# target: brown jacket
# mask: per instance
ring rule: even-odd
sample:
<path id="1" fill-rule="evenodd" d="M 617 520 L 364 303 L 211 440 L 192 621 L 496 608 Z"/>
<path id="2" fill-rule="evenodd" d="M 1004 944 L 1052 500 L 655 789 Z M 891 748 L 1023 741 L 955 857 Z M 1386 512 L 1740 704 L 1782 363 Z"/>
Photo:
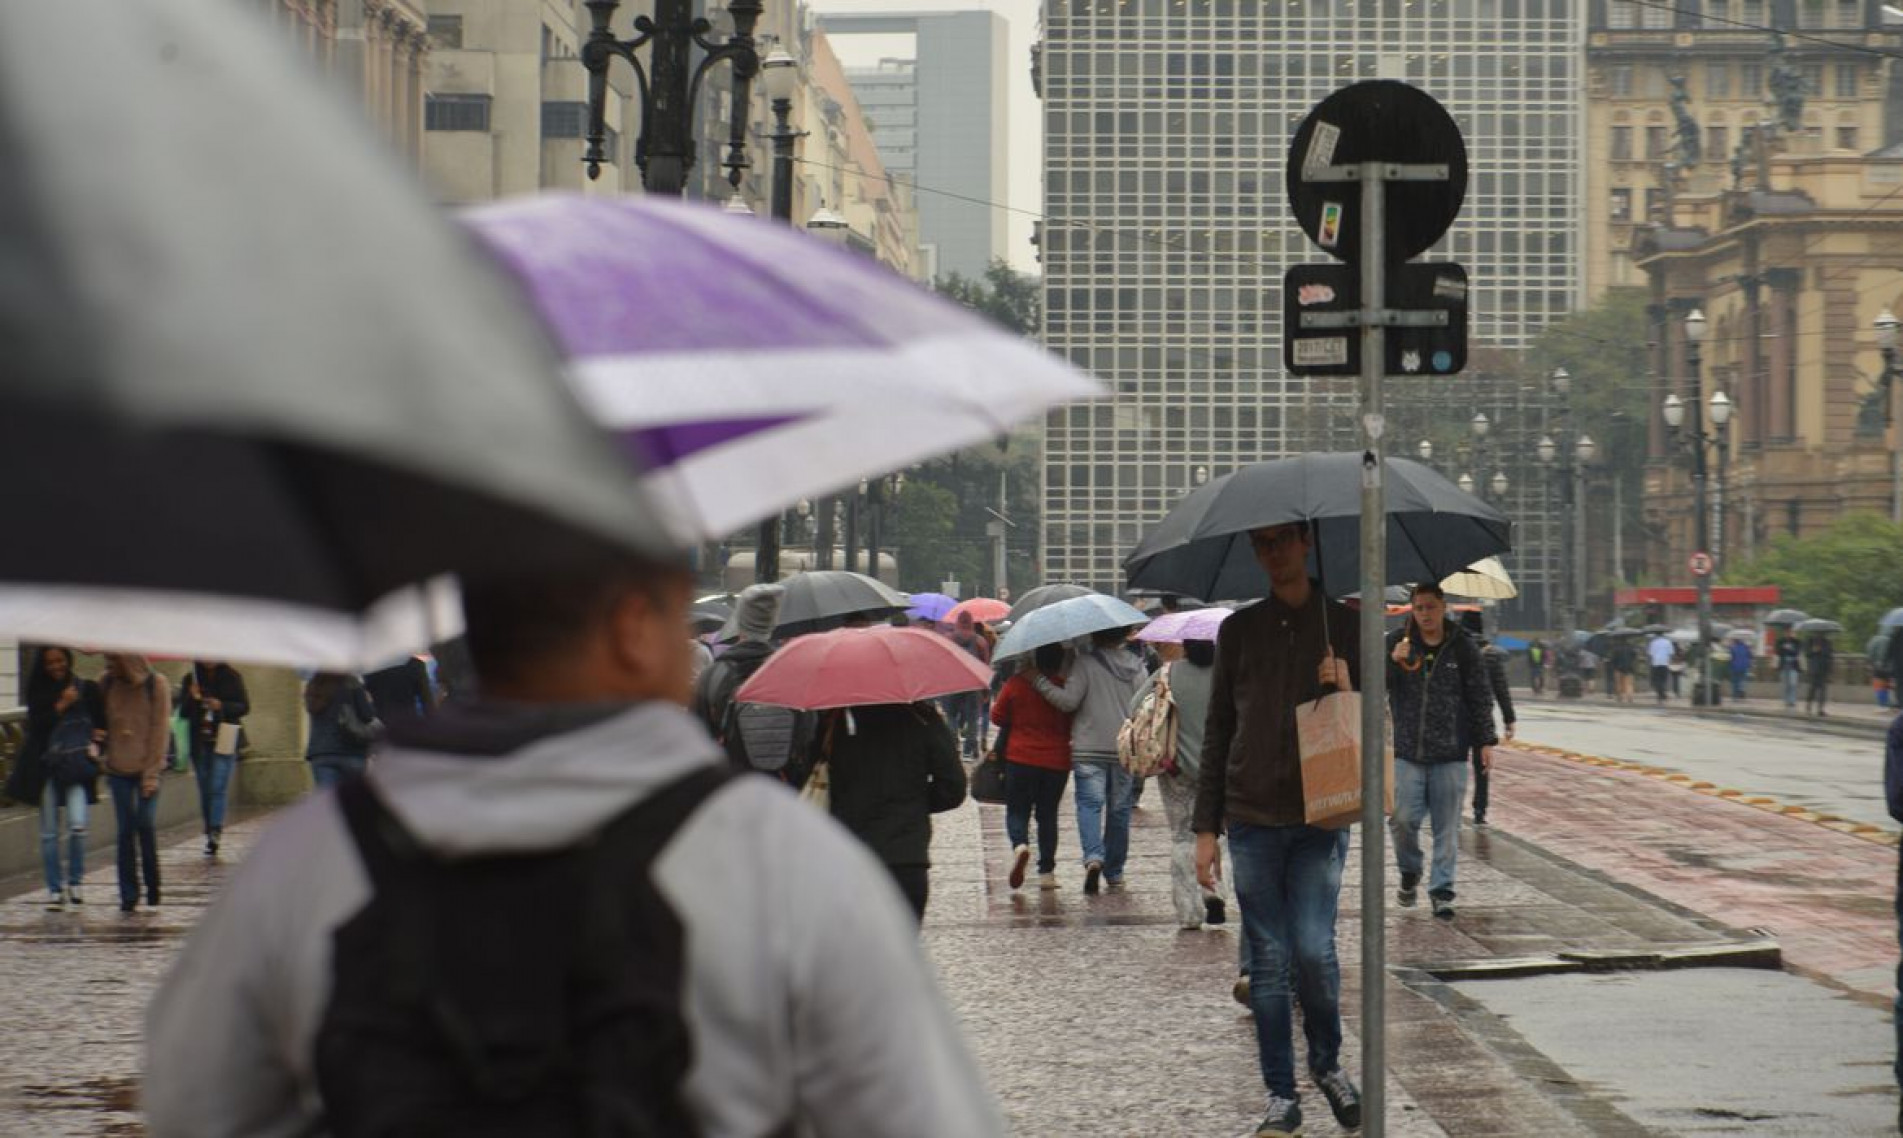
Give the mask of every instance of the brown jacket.
<path id="1" fill-rule="evenodd" d="M 1324 637 L 1322 597 L 1319 588 L 1304 608 L 1294 611 L 1273 596 L 1238 612 L 1220 626 L 1193 823 L 1197 833 L 1215 833 L 1234 823 L 1270 826 L 1302 825 L 1305 818 L 1295 708 L 1322 695 L 1318 672 L 1329 642 L 1337 656 L 1347 661 L 1357 690 L 1360 684 L 1358 615 L 1338 603 L 1326 603 L 1328 626 Z"/>
<path id="2" fill-rule="evenodd" d="M 129 678 L 123 680 L 108 674 L 102 679 L 108 735 L 104 753 L 106 772 L 126 777 L 140 777 L 148 783 L 155 783 L 164 766 L 170 734 L 171 692 L 167 678 L 152 671 L 144 656 L 126 655 Z"/>

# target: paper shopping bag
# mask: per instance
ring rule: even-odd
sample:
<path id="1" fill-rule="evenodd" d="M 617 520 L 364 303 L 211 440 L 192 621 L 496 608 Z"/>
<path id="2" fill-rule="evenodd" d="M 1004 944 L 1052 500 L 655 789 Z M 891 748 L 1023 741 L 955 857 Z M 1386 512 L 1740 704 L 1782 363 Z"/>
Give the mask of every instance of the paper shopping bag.
<path id="1" fill-rule="evenodd" d="M 1296 707 L 1306 823 L 1325 828 L 1345 828 L 1361 820 L 1363 793 L 1361 762 L 1361 694 L 1356 692 L 1336 692 Z M 1386 760 L 1385 809 L 1391 813 L 1393 801 L 1392 751 Z"/>
<path id="2" fill-rule="evenodd" d="M 213 748 L 214 754 L 223 755 L 236 755 L 240 737 L 240 726 L 235 723 L 223 723 L 218 726 Z"/>

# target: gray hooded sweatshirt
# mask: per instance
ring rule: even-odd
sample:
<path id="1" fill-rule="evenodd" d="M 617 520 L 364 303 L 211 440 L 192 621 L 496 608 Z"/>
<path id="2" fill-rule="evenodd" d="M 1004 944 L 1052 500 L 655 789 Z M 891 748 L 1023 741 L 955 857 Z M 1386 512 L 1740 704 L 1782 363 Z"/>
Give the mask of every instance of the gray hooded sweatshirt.
<path id="1" fill-rule="evenodd" d="M 1071 738 L 1073 761 L 1116 762 L 1118 734 L 1127 718 L 1132 698 L 1147 678 L 1140 662 L 1130 653 L 1120 648 L 1086 650 L 1077 656 L 1062 687 L 1033 671 L 1031 681 L 1046 701 L 1059 710 L 1072 713 Z"/>
<path id="2" fill-rule="evenodd" d="M 1001 1135 L 1003 1124 L 919 950 L 915 923 L 887 874 L 849 833 L 769 779 L 735 779 L 702 804 L 655 861 L 655 880 L 686 926 L 684 1013 L 695 1047 L 685 1095 L 708 1138 L 758 1136 L 796 1119 L 805 1135 Z M 311 1050 L 329 995 L 332 936 L 368 899 L 368 883 L 333 796 L 320 793 L 280 814 L 193 933 L 149 1010 L 143 1107 L 154 1138 L 303 1135 L 317 1132 L 321 1116 Z M 720 750 L 685 710 L 649 703 L 534 738 L 503 754 L 479 757 L 398 747 L 380 753 L 372 778 L 402 822 L 426 844 L 450 855 L 545 850 L 573 843 L 693 767 L 724 763 Z"/>

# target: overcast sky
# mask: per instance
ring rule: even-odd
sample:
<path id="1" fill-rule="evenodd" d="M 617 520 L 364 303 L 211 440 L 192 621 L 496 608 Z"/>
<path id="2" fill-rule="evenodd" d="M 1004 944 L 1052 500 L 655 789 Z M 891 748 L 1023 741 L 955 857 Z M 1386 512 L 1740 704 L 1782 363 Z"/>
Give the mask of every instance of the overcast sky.
<path id="1" fill-rule="evenodd" d="M 1010 104 L 1009 144 L 1009 204 L 1016 212 L 1008 214 L 1007 260 L 1022 271 L 1035 272 L 1037 268 L 1030 243 L 1033 215 L 1041 209 L 1040 175 L 1041 155 L 1041 109 L 1030 84 L 1030 49 L 1037 37 L 1038 0 L 986 0 L 982 2 L 930 0 L 809 0 L 818 12 L 871 12 L 989 10 L 1000 14 L 1008 23 L 1008 45 L 1005 63 Z M 910 56 L 910 37 L 864 36 L 835 36 L 833 48 L 847 66 L 876 64 L 881 57 Z"/>

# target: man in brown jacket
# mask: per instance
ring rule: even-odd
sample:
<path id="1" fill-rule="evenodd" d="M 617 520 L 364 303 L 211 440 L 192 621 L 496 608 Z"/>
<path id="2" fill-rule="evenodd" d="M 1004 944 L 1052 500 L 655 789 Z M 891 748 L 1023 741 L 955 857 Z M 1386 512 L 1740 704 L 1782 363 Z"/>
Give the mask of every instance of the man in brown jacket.
<path id="1" fill-rule="evenodd" d="M 1340 968 L 1335 945 L 1335 920 L 1350 832 L 1306 825 L 1295 708 L 1320 696 L 1327 685 L 1346 692 L 1358 687 L 1358 621 L 1345 607 L 1328 601 L 1306 575 L 1312 537 L 1305 523 L 1290 523 L 1250 531 L 1254 556 L 1269 577 L 1271 595 L 1221 624 L 1194 816 L 1198 879 L 1211 890 L 1220 874 L 1218 836 L 1226 826 L 1246 947 L 1249 1001 L 1255 1021 L 1260 1069 L 1268 1092 L 1268 1113 L 1256 1132 L 1262 1138 L 1286 1138 L 1301 1131 L 1302 1116 L 1295 1086 L 1290 978 L 1301 1003 L 1310 1074 L 1343 1129 L 1360 1127 L 1359 1091 L 1341 1068 Z"/>
<path id="2" fill-rule="evenodd" d="M 118 826 L 117 869 L 121 911 L 130 913 L 136 908 L 142 876 L 147 904 L 156 907 L 161 901 L 155 830 L 157 796 L 170 736 L 171 691 L 167 679 L 153 671 L 144 655 L 107 654 L 103 689 L 107 723 L 107 739 L 103 759 Z"/>

